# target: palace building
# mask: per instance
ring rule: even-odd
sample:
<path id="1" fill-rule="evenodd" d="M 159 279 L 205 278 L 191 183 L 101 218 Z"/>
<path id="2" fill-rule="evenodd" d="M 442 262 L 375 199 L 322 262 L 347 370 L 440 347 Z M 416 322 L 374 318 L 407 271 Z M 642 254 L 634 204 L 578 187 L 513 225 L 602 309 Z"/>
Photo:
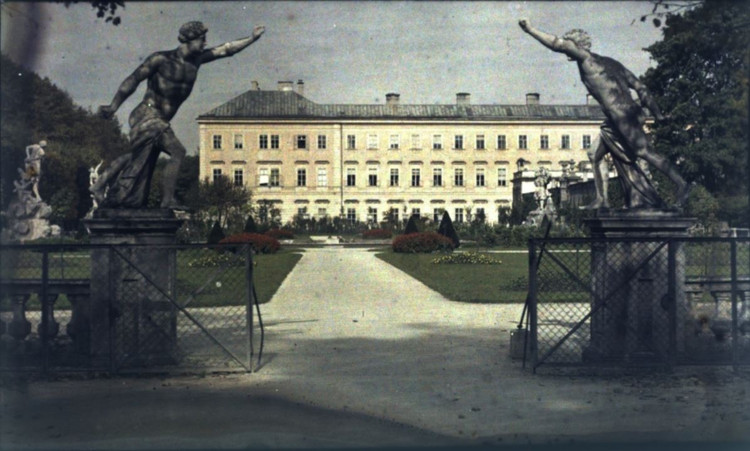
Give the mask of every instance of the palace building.
<path id="1" fill-rule="evenodd" d="M 399 94 L 387 94 L 385 104 L 318 104 L 304 97 L 304 84 L 285 81 L 273 90 L 261 90 L 255 81 L 252 89 L 199 116 L 200 150 L 200 178 L 210 180 L 226 175 L 235 183 L 247 186 L 253 192 L 253 200 L 279 209 L 283 223 L 298 214 L 316 218 L 341 216 L 350 220 L 380 222 L 389 211 L 401 220 L 414 213 L 438 219 L 446 209 L 454 221 L 461 222 L 481 211 L 490 223 L 498 220 L 498 210 L 512 207 L 514 176 L 542 167 L 553 173 L 572 163 L 588 162 L 586 150 L 595 144 L 604 115 L 597 103 L 588 101 L 579 105 L 543 105 L 537 93 L 527 94 L 525 105 L 473 105 L 469 93 L 457 93 L 455 104 L 401 104 Z"/>

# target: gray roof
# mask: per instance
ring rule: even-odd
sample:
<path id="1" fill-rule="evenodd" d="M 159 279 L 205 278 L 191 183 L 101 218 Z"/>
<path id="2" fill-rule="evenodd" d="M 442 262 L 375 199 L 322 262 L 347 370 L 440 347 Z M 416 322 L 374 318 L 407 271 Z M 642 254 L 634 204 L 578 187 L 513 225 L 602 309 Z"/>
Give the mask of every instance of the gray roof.
<path id="1" fill-rule="evenodd" d="M 380 104 L 316 104 L 294 91 L 272 91 L 250 90 L 199 116 L 198 119 L 242 119 L 246 118 L 265 119 L 407 119 L 421 120 L 440 119 L 465 120 L 518 120 L 537 119 L 560 120 L 603 120 L 604 116 L 599 105 L 441 105 L 437 104 L 419 105 L 399 104 L 395 106 Z"/>

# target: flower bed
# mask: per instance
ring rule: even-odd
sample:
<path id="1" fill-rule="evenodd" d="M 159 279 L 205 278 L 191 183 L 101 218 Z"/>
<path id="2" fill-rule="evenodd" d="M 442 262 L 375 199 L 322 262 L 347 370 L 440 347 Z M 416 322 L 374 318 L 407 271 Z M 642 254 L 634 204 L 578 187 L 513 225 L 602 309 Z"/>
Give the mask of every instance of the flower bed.
<path id="1" fill-rule="evenodd" d="M 250 243 L 254 251 L 258 253 L 268 254 L 277 252 L 281 246 L 279 242 L 276 238 L 266 235 L 242 232 L 244 233 L 235 234 L 221 240 L 219 244 L 243 244 Z"/>
<path id="2" fill-rule="evenodd" d="M 392 243 L 393 252 L 410 253 L 451 252 L 454 248 L 453 242 L 449 239 L 441 235 L 434 232 L 421 232 L 419 233 L 414 233 L 397 236 Z"/>
<path id="3" fill-rule="evenodd" d="M 434 264 L 502 264 L 501 260 L 493 258 L 485 254 L 481 254 L 476 252 L 466 252 L 462 253 L 455 253 L 448 255 L 438 257 L 431 261 Z"/>
<path id="4" fill-rule="evenodd" d="M 390 230 L 382 229 L 374 229 L 368 230 L 363 231 L 362 236 L 365 239 L 388 239 L 392 237 L 392 233 Z"/>

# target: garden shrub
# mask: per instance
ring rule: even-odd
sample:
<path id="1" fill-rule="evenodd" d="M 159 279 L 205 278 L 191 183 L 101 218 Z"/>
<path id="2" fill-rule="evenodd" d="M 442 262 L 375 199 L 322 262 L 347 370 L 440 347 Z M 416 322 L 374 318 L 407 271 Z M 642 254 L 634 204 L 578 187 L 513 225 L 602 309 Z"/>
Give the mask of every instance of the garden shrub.
<path id="1" fill-rule="evenodd" d="M 444 211 L 439 227 L 437 232 L 441 235 L 451 240 L 453 243 L 454 248 L 458 248 L 460 245 L 460 241 L 452 222 L 451 218 L 447 211 Z"/>
<path id="2" fill-rule="evenodd" d="M 257 253 L 261 253 L 265 254 L 277 252 L 281 246 L 278 240 L 270 236 L 260 234 L 248 233 L 242 233 L 232 235 L 220 241 L 220 244 L 243 244 L 250 243 L 253 249 Z"/>
<path id="3" fill-rule="evenodd" d="M 207 238 L 207 244 L 216 244 L 220 242 L 220 241 L 226 237 L 218 221 L 216 221 L 211 229 Z"/>
<path id="4" fill-rule="evenodd" d="M 418 215 L 410 215 L 409 219 L 405 228 L 404 234 L 406 235 L 415 233 L 419 233 L 417 222 L 419 218 Z"/>
<path id="5" fill-rule="evenodd" d="M 274 238 L 278 240 L 285 239 L 294 239 L 294 234 L 291 230 L 274 228 L 265 232 L 265 235 Z"/>
<path id="6" fill-rule="evenodd" d="M 259 231 L 255 222 L 252 216 L 248 216 L 245 225 L 243 229 L 243 232 L 250 233 L 258 233 Z"/>
<path id="7" fill-rule="evenodd" d="M 453 250 L 453 244 L 451 240 L 435 232 L 423 232 L 419 233 L 415 233 L 400 235 L 395 238 L 392 243 L 392 248 L 394 252 L 407 253 L 428 253 L 441 251 L 444 252 L 449 252 Z"/>
<path id="8" fill-rule="evenodd" d="M 501 260 L 493 258 L 485 254 L 481 254 L 477 252 L 464 252 L 462 253 L 454 253 L 438 257 L 431 261 L 435 264 L 502 264 Z"/>
<path id="9" fill-rule="evenodd" d="M 392 237 L 392 231 L 385 229 L 373 229 L 371 230 L 366 230 L 362 232 L 362 237 L 368 239 L 387 239 Z"/>

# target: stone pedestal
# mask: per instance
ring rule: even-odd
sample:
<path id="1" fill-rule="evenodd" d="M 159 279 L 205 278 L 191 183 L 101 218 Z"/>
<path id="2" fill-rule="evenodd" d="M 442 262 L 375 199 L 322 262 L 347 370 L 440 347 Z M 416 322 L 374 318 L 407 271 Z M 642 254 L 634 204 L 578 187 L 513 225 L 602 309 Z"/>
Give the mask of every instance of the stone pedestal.
<path id="1" fill-rule="evenodd" d="M 174 359 L 176 332 L 176 308 L 164 295 L 175 296 L 176 266 L 176 250 L 170 246 L 176 244 L 176 233 L 182 223 L 171 210 L 157 209 L 100 209 L 94 212 L 93 218 L 83 222 L 89 230 L 92 245 L 131 245 L 117 248 L 109 247 L 91 248 L 91 294 L 89 307 L 80 310 L 89 314 L 81 323 L 89 326 L 77 332 L 88 337 L 89 349 L 92 357 L 113 358 L 120 365 L 135 365 L 153 363 L 168 363 Z"/>
<path id="2" fill-rule="evenodd" d="M 587 221 L 592 238 L 603 238 L 591 246 L 592 309 L 590 345 L 584 351 L 583 360 L 591 362 L 622 361 L 637 363 L 663 360 L 684 346 L 683 341 L 686 306 L 684 287 L 685 256 L 682 243 L 673 243 L 674 263 L 671 269 L 669 262 L 669 245 L 665 244 L 670 238 L 686 237 L 688 228 L 694 224 L 694 219 L 682 217 L 676 213 L 656 211 L 613 212 Z M 674 306 L 669 293 L 674 293 Z"/>

